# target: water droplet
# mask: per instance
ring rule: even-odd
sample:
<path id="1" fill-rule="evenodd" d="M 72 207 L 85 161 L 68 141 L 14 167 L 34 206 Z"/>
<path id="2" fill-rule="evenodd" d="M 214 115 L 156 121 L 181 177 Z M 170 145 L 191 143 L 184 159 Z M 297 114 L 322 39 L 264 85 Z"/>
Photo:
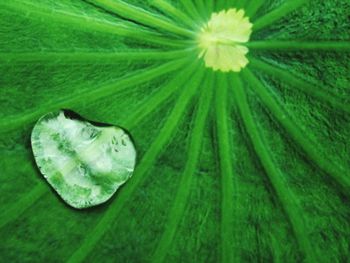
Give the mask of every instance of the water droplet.
<path id="1" fill-rule="evenodd" d="M 131 177 L 134 170 L 136 158 L 136 151 L 132 141 L 128 134 L 121 128 L 114 126 L 97 126 L 83 119 L 69 116 L 62 111 L 45 114 L 36 124 L 32 132 L 31 141 L 35 160 L 41 172 L 45 178 L 66 203 L 75 208 L 84 208 L 94 206 L 102 203 L 108 200 L 118 189 L 123 184 Z"/>

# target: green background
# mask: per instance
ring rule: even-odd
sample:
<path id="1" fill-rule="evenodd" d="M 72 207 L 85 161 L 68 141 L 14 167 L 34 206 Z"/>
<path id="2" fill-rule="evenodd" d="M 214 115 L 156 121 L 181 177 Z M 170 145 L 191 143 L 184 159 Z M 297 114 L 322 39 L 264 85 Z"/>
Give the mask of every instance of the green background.
<path id="1" fill-rule="evenodd" d="M 349 262 L 350 254 L 350 141 L 350 86 L 350 4 L 348 0 L 277 1 L 168 1 L 175 9 L 164 9 L 161 1 L 143 1 L 13 0 L 1 0 L 0 5 L 0 231 L 0 262 L 255 262 Z M 30 133 L 37 119 L 48 112 L 62 108 L 71 109 L 90 120 L 122 126 L 132 133 L 138 152 L 138 160 L 135 174 L 109 202 L 94 208 L 76 211 L 66 205 L 49 186 L 36 167 L 30 145 Z M 254 27 L 250 43 L 249 65 L 243 72 L 226 74 L 205 69 L 189 32 L 198 30 L 212 11 L 238 6 L 246 8 Z M 121 3 L 118 9 L 108 8 L 104 3 Z M 164 27 L 159 21 L 167 21 Z"/>

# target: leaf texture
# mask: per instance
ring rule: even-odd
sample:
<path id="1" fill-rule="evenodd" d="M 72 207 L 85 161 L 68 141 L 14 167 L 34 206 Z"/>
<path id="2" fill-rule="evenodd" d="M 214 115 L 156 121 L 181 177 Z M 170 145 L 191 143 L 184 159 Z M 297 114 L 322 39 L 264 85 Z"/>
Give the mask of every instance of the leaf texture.
<path id="1" fill-rule="evenodd" d="M 265 1 L 253 0 L 222 1 L 118 0 L 15 0 L 0 2 L 0 153 L 0 203 L 1 262 L 346 262 L 350 257 L 350 171 L 350 41 L 349 2 L 345 0 L 304 1 L 278 0 Z M 100 206 L 82 211 L 74 210 L 63 203 L 42 177 L 35 164 L 30 145 L 30 135 L 34 124 L 41 115 L 60 109 L 71 109 L 90 120 L 118 125 L 130 131 L 135 141 L 138 157 L 135 174 L 110 201 Z M 253 25 L 252 39 L 245 44 L 249 48 L 247 68 L 238 73 L 221 73 L 205 68 L 196 45 L 196 35 L 212 13 L 229 8 L 244 8 Z"/>

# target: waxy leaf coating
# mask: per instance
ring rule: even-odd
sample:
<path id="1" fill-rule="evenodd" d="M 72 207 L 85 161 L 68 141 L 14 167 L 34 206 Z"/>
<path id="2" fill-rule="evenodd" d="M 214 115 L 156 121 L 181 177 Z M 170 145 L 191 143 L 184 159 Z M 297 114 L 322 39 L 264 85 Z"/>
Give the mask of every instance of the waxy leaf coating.
<path id="1" fill-rule="evenodd" d="M 70 263 L 99 262 L 161 263 L 302 262 L 312 263 L 347 262 L 350 256 L 350 45 L 349 0 L 240 0 L 234 1 L 212 0 L 1 0 L 0 5 L 0 205 L 0 262 L 66 262 Z M 29 142 L 33 127 L 40 117 L 50 112 L 67 108 L 72 109 L 88 119 L 123 126 L 137 143 L 137 167 L 132 176 L 108 202 L 91 209 L 71 209 L 57 196 L 37 169 Z"/>

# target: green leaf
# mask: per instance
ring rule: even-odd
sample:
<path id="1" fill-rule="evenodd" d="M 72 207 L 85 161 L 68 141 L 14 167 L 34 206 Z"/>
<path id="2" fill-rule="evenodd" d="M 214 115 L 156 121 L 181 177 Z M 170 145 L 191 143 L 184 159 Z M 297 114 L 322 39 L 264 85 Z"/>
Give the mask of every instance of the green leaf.
<path id="1" fill-rule="evenodd" d="M 349 3 L 345 0 L 292 1 L 288 0 L 257 1 L 253 0 L 221 1 L 119 0 L 15 0 L 0 2 L 0 153 L 0 203 L 0 259 L 5 262 L 257 262 L 346 262 L 350 256 L 350 209 L 349 205 L 350 175 L 350 44 Z M 31 131 L 41 115 L 69 108 L 92 121 L 112 124 L 128 130 L 134 139 L 138 155 L 134 174 L 108 202 L 92 208 L 78 211 L 65 204 L 42 176 L 34 161 L 30 141 Z M 236 7 L 245 9 L 253 26 L 252 38 L 245 45 L 249 50 L 247 67 L 238 73 L 222 73 L 206 68 L 197 45 L 198 33 L 214 12 Z"/>

